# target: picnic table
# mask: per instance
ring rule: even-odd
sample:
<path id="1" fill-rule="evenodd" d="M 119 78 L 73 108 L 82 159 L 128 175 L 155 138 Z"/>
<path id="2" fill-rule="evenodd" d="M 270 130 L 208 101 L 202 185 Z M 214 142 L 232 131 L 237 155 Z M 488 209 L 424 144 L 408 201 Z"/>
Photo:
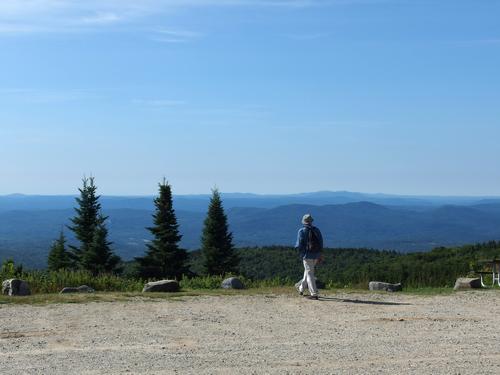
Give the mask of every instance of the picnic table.
<path id="1" fill-rule="evenodd" d="M 486 287 L 485 283 L 484 285 L 483 275 L 492 275 L 492 286 L 494 286 L 496 281 L 499 287 L 500 285 L 500 259 L 492 259 L 488 260 L 484 260 L 477 262 L 483 265 L 483 270 L 479 271 L 475 271 L 476 273 L 480 275 L 481 283 L 482 287 Z"/>

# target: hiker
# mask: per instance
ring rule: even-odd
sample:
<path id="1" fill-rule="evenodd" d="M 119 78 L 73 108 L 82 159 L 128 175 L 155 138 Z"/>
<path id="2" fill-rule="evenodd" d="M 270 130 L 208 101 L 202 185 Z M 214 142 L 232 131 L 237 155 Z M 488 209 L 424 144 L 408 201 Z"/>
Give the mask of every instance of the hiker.
<path id="1" fill-rule="evenodd" d="M 317 264 L 322 260 L 323 240 L 320 230 L 312 225 L 313 219 L 310 214 L 305 214 L 302 219 L 303 227 L 299 229 L 295 248 L 299 250 L 300 257 L 303 261 L 304 269 L 304 276 L 295 286 L 301 296 L 303 295 L 305 287 L 307 287 L 310 294 L 309 299 L 318 300 L 318 292 L 316 284 L 316 279 L 314 273 L 316 264 Z"/>

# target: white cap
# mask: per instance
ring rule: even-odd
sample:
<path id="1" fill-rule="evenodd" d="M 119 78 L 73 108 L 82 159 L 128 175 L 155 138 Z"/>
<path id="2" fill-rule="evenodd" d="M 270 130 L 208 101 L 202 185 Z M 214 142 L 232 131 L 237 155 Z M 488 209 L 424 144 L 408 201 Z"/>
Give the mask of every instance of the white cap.
<path id="1" fill-rule="evenodd" d="M 309 214 L 305 214 L 302 219 L 302 223 L 305 224 L 309 224 L 313 222 L 313 217 Z"/>

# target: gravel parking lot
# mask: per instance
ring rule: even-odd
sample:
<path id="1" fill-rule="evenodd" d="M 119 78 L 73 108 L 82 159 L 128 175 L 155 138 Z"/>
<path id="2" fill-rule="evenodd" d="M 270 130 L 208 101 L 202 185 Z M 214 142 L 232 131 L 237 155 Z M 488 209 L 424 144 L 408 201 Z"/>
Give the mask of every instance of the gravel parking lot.
<path id="1" fill-rule="evenodd" d="M 400 294 L 337 293 L 322 297 L 320 301 L 310 301 L 298 296 L 284 295 L 255 295 L 184 297 L 168 300 L 138 298 L 123 302 L 92 302 L 77 304 L 22 305 L 0 305 L 0 373 L 5 374 L 116 374 L 129 373 L 146 374 L 370 374 L 376 373 L 389 374 L 500 374 L 500 349 L 498 343 L 499 315 L 495 310 L 500 304 L 500 292 L 492 291 L 462 292 L 449 295 L 423 296 Z"/>

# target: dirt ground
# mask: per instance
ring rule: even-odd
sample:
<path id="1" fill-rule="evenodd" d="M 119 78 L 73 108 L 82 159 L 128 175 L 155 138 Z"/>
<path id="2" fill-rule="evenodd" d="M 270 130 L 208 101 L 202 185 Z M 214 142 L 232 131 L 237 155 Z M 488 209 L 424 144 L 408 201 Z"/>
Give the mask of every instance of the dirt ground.
<path id="1" fill-rule="evenodd" d="M 266 374 L 500 374 L 500 291 L 461 292 L 450 295 L 426 296 L 399 294 L 364 294 L 338 293 L 325 296 L 319 301 L 311 301 L 295 295 L 259 295 L 184 297 L 168 300 L 138 298 L 123 302 L 92 302 L 76 304 L 22 305 L 0 304 L 0 374 L 7 374 Z"/>

